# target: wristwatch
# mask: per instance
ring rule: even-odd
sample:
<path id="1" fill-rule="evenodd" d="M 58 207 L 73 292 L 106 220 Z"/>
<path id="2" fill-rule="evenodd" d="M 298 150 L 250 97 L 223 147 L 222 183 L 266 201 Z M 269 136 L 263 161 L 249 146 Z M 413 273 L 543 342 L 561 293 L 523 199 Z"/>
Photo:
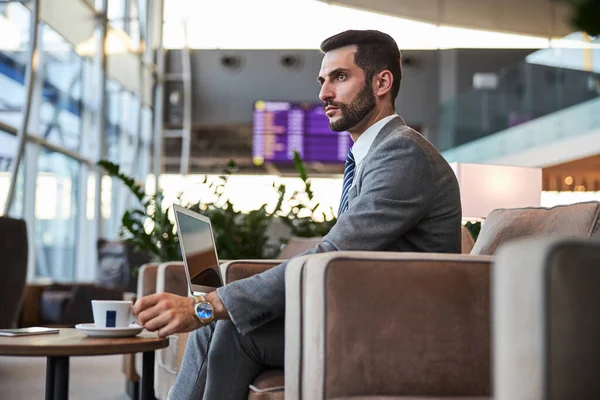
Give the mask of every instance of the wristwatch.
<path id="1" fill-rule="evenodd" d="M 206 300 L 204 296 L 200 295 L 201 296 L 193 296 L 195 300 L 194 306 L 194 310 L 195 314 L 200 321 L 204 324 L 209 324 L 213 321 L 214 317 L 214 310 L 211 304 Z"/>

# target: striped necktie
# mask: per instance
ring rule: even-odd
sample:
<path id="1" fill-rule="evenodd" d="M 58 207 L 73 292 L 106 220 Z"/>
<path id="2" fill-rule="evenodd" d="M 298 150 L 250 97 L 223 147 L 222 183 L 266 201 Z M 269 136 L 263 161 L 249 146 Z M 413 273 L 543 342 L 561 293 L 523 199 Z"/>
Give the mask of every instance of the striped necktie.
<path id="1" fill-rule="evenodd" d="M 348 194 L 354 177 L 355 171 L 355 161 L 351 148 L 348 153 L 345 165 L 344 175 L 343 182 L 343 187 L 340 204 L 338 212 L 338 218 L 343 212 L 347 210 L 348 206 Z"/>

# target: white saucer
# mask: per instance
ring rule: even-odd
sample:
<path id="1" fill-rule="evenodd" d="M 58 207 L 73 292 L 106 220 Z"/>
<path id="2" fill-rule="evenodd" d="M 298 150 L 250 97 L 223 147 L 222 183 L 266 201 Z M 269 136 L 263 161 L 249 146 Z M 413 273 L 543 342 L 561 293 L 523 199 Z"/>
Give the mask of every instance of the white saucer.
<path id="1" fill-rule="evenodd" d="M 75 328 L 81 331 L 86 335 L 90 337 L 129 337 L 134 336 L 140 333 L 143 329 L 143 327 L 136 324 L 133 324 L 128 327 L 120 328 L 96 328 L 94 323 L 84 323 L 75 325 Z"/>

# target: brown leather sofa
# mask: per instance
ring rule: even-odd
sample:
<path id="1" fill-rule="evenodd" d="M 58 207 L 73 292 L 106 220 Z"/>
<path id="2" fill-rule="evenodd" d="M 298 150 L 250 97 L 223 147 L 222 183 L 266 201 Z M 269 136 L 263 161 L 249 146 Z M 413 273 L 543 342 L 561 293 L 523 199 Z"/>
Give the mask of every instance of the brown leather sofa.
<path id="1" fill-rule="evenodd" d="M 587 238 L 600 236 L 600 202 L 588 202 L 548 209 L 538 208 L 495 210 L 487 218 L 470 255 L 374 252 L 339 252 L 302 257 L 292 260 L 288 266 L 286 280 L 286 350 L 285 371 L 267 371 L 258 377 L 249 396 L 251 400 L 294 399 L 316 400 L 323 399 L 410 399 L 487 398 L 491 396 L 490 273 L 495 251 L 501 245 L 518 238 L 560 236 Z M 157 355 L 155 396 L 164 400 L 175 378 L 187 338 L 178 334 L 177 346 L 164 350 L 165 355 Z M 222 266 L 227 281 L 244 278 L 276 265 L 279 261 L 233 261 Z M 157 268 L 157 290 L 171 291 L 175 286 L 187 294 L 187 286 L 170 285 L 166 282 L 184 273 L 181 265 L 170 263 Z M 285 390 L 268 390 L 285 386 Z"/>

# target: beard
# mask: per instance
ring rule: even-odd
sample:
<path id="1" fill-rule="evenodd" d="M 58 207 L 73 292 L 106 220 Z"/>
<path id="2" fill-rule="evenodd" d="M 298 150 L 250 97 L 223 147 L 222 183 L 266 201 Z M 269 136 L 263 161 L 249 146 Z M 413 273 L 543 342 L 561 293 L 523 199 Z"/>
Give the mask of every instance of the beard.
<path id="1" fill-rule="evenodd" d="M 337 121 L 329 121 L 329 126 L 332 131 L 337 132 L 341 132 L 346 131 L 357 125 L 360 122 L 375 108 L 376 102 L 375 97 L 369 84 L 365 84 L 354 100 L 349 104 L 334 102 L 324 102 L 323 107 L 325 108 L 330 105 L 339 108 L 341 116 Z"/>

